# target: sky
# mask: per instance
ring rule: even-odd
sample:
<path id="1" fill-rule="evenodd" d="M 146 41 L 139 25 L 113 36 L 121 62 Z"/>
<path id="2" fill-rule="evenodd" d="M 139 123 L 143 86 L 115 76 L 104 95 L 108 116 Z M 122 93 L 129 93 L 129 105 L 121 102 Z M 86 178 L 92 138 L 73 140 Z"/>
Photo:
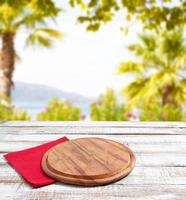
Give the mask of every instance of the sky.
<path id="1" fill-rule="evenodd" d="M 125 84 L 129 83 L 132 79 L 132 77 L 119 75 L 116 74 L 116 69 L 120 62 L 124 60 L 133 59 L 132 53 L 128 52 L 126 46 L 131 43 L 137 41 L 137 34 L 142 26 L 136 23 L 131 25 L 129 34 L 126 37 L 120 30 L 121 25 L 124 25 L 125 19 L 119 12 L 112 22 L 102 26 L 98 32 L 94 33 L 88 32 L 85 30 L 85 26 L 77 23 L 76 18 L 80 13 L 78 9 L 72 9 L 66 8 L 65 10 L 57 20 L 57 26 L 53 26 L 62 32 L 63 38 L 62 40 L 57 42 L 52 49 L 36 48 L 25 48 L 24 41 L 26 33 L 25 31 L 21 31 L 16 38 L 16 49 L 21 57 L 21 62 L 16 63 L 16 69 L 13 77 L 14 81 L 21 81 L 31 83 L 41 84 L 58 88 L 64 91 L 73 92 L 80 94 L 87 97 L 96 97 L 105 92 L 106 88 L 111 87 L 118 91 L 120 91 Z"/>

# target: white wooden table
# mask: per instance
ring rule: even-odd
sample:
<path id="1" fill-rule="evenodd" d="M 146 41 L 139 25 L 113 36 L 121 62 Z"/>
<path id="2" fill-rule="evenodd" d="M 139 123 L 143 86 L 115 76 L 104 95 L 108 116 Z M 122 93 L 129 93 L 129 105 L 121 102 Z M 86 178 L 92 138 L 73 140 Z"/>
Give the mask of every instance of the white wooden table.
<path id="1" fill-rule="evenodd" d="M 117 199 L 134 200 L 186 200 L 186 123 L 140 122 L 63 122 L 1 122 L 0 127 L 0 200 L 28 200 L 32 199 L 53 200 L 71 200 L 75 199 L 84 200 L 90 200 L 94 199 L 105 200 Z M 113 184 L 99 187 L 86 187 L 74 186 L 58 183 L 37 189 L 33 189 L 10 167 L 2 156 L 5 153 L 35 146 L 61 137 L 66 136 L 72 139 L 82 137 L 97 136 L 115 140 L 128 145 L 135 153 L 137 160 L 136 166 L 129 176 Z"/>

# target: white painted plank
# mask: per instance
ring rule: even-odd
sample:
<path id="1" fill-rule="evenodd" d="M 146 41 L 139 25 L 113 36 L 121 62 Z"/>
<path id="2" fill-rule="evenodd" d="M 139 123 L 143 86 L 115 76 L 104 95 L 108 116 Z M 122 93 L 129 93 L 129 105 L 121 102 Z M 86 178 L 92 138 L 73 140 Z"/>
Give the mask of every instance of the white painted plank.
<path id="1" fill-rule="evenodd" d="M 119 185 L 113 184 L 105 186 L 97 187 L 72 187 L 68 185 L 56 184 L 37 189 L 32 189 L 24 184 L 25 185 L 13 184 L 0 184 L 0 191 L 2 200 L 29 200 L 33 199 L 50 200 L 64 200 L 62 199 L 69 200 L 73 199 L 80 200 L 93 200 L 97 199 L 102 200 L 121 200 L 119 199 L 126 200 L 184 200 L 186 195 L 185 185 L 177 185 L 179 186 L 171 185 L 140 185 L 142 186 L 136 185 L 129 185 L 123 184 Z"/>
<path id="2" fill-rule="evenodd" d="M 148 144 L 161 144 L 168 143 L 166 144 L 174 143 L 179 145 L 181 143 L 186 143 L 186 135 L 171 135 L 173 136 L 167 135 L 144 135 L 146 136 L 140 135 L 99 135 L 100 138 L 105 138 L 118 141 L 120 142 L 121 141 L 127 143 L 136 143 L 141 144 L 139 143 Z M 0 140 L 2 142 L 38 142 L 42 143 L 47 142 L 54 140 L 56 140 L 64 136 L 62 133 L 61 135 L 55 134 L 43 134 L 39 135 L 33 134 L 13 134 L 15 135 L 9 134 L 2 134 Z M 83 135 L 71 134 L 69 135 L 64 135 L 70 138 L 71 139 L 86 137 L 98 137 L 94 135 Z"/>
<path id="3" fill-rule="evenodd" d="M 96 127 L 94 126 L 101 127 L 157 127 L 155 128 L 162 127 L 185 127 L 186 129 L 186 122 L 141 122 L 133 121 L 135 122 L 127 121 L 120 122 L 114 121 L 91 121 L 5 121 L 7 122 L 2 122 L 1 121 L 0 126 L 41 126 L 47 127 L 46 126 L 69 126 L 81 127 L 85 126 Z"/>
<path id="4" fill-rule="evenodd" d="M 149 135 L 144 137 L 142 136 L 136 136 L 132 135 L 126 136 L 118 136 L 112 135 L 106 136 L 100 135 L 102 137 L 115 140 L 122 143 L 127 144 L 133 149 L 137 157 L 138 164 L 140 165 L 144 162 L 144 166 L 151 165 L 155 165 L 171 166 L 172 163 L 174 167 L 175 166 L 185 166 L 186 159 L 186 155 L 185 151 L 186 147 L 186 139 L 185 141 L 186 136 L 158 136 L 160 135 L 155 136 Z M 55 135 L 16 135 L 13 138 L 12 135 L 3 135 L 1 139 L 0 148 L 1 152 L 9 152 L 23 149 L 39 145 L 46 142 L 60 138 Z M 74 139 L 80 136 L 72 135 L 71 134 L 70 139 Z M 171 152 L 171 157 L 170 155 Z"/>
<path id="5" fill-rule="evenodd" d="M 172 153 L 170 156 L 170 153 L 163 153 L 159 152 L 161 153 L 135 153 L 136 159 L 137 159 L 136 166 L 144 166 L 148 167 L 155 166 L 162 166 L 180 167 L 186 167 L 186 153 Z M 2 154 L 0 154 L 0 167 L 1 169 L 1 165 L 6 165 L 7 163 L 7 162 L 3 157 L 4 152 Z"/>
<path id="6" fill-rule="evenodd" d="M 181 185 L 185 184 L 186 186 L 186 167 L 135 167 L 129 176 L 117 182 L 116 184 L 140 185 L 142 184 L 147 185 L 157 185 L 161 184 L 164 185 L 168 184 L 177 185 Z M 0 179 L 0 183 L 22 183 L 23 181 L 21 177 L 17 174 L 13 168 L 7 165 L 2 165 L 1 168 Z"/>
<path id="7" fill-rule="evenodd" d="M 158 135 L 186 135 L 186 128 L 178 127 L 174 127 L 170 128 L 166 127 L 161 127 L 157 128 L 151 127 L 87 127 L 73 127 L 69 126 L 59 127 L 46 127 L 48 126 L 38 127 L 26 126 L 22 127 L 16 126 L 18 127 L 2 127 L 4 126 L 0 127 L 0 135 L 5 134 L 66 134 L 71 135 L 69 134 L 97 135 L 102 135 L 106 134 L 111 135 Z"/>
<path id="8" fill-rule="evenodd" d="M 17 191 L 15 186 L 13 189 L 11 183 L 10 185 L 0 185 L 1 198 L 4 200 L 14 199 L 18 200 L 19 199 L 38 199 L 49 200 L 53 199 L 56 200 L 60 199 L 61 200 L 65 199 L 69 200 L 74 199 L 79 199 L 83 200 L 96 199 L 103 200 L 108 199 L 115 200 L 119 199 L 130 200 L 134 199 L 137 200 L 163 200 L 167 199 L 172 200 L 180 200 L 185 198 L 186 192 L 184 186 L 177 186 L 175 189 L 175 186 L 169 185 L 165 187 L 164 185 L 154 186 L 148 186 L 144 185 L 140 186 L 120 185 L 121 186 L 110 185 L 106 186 L 89 188 L 81 187 L 77 187 L 73 190 L 67 187 L 65 189 L 60 186 L 62 185 L 53 185 L 42 188 L 36 190 L 32 189 L 33 190 L 28 190 L 25 188 L 21 187 Z M 20 186 L 15 185 L 18 187 Z"/>
<path id="9" fill-rule="evenodd" d="M 124 140 L 125 141 L 119 141 L 122 143 L 129 146 L 134 152 L 135 153 L 158 153 L 162 152 L 171 153 L 186 153 L 186 145 L 185 143 L 177 144 L 171 143 L 153 144 L 147 144 L 149 143 L 144 144 L 132 143 L 128 143 Z M 7 152 L 11 152 L 25 149 L 40 145 L 42 143 L 37 141 L 28 142 L 30 141 L 20 142 L 8 141 L 6 142 L 0 141 L 0 152 L 2 153 Z"/>

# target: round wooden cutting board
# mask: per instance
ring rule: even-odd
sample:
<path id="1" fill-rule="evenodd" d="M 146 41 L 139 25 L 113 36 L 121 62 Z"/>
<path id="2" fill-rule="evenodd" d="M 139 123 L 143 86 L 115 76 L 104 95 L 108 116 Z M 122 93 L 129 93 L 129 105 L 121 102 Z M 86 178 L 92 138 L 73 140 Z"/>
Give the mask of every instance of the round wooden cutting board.
<path id="1" fill-rule="evenodd" d="M 102 185 L 114 182 L 126 176 L 130 173 L 134 166 L 135 162 L 135 157 L 133 153 L 129 148 L 122 144 L 111 140 L 99 138 L 82 138 L 78 139 L 71 140 L 57 145 L 48 150 L 43 157 L 42 162 L 42 167 L 45 173 L 49 176 L 61 182 L 79 185 L 85 185 L 89 186 Z"/>

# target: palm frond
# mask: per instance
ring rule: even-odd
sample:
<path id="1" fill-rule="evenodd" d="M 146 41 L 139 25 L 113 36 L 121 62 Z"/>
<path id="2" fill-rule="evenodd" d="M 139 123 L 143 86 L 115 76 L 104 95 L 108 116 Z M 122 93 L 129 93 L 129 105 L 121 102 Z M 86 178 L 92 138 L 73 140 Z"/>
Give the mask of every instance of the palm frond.
<path id="1" fill-rule="evenodd" d="M 161 43 L 161 50 L 163 54 L 169 54 L 173 57 L 177 57 L 180 53 L 181 49 L 182 50 L 184 43 L 183 33 L 182 30 L 178 29 L 180 30 L 176 30 L 165 32 L 163 33 L 161 38 L 162 42 Z"/>
<path id="2" fill-rule="evenodd" d="M 43 46 L 49 48 L 51 48 L 53 45 L 55 40 L 56 40 L 61 38 L 61 33 L 59 31 L 52 29 L 45 28 L 43 29 L 38 29 L 36 30 L 28 36 L 26 43 L 28 45 L 35 45 L 33 46 L 38 45 Z"/>
<path id="3" fill-rule="evenodd" d="M 141 73 L 143 70 L 143 66 L 141 64 L 131 61 L 128 61 L 120 63 L 119 67 L 118 65 L 118 71 L 116 71 L 120 74 L 127 73 L 131 73 L 129 72 L 134 73 Z"/>
<path id="4" fill-rule="evenodd" d="M 15 60 L 16 62 L 20 62 L 21 60 L 21 58 L 18 53 L 15 52 Z"/>
<path id="5" fill-rule="evenodd" d="M 46 25 L 45 19 L 44 19 L 42 15 L 36 12 L 32 13 L 31 11 L 29 14 L 28 10 L 24 12 L 22 12 L 22 17 L 21 15 L 20 19 L 16 20 L 14 24 L 14 26 L 17 30 L 18 29 L 22 26 L 26 27 L 30 29 L 34 29 L 36 26 L 37 25 L 44 25 L 42 26 Z"/>
<path id="6" fill-rule="evenodd" d="M 156 73 L 151 76 L 151 81 L 154 82 L 161 87 L 164 85 L 171 84 L 175 84 L 176 80 L 176 74 L 168 69 L 165 69 Z"/>
<path id="7" fill-rule="evenodd" d="M 10 0 L 4 0 L 0 2 L 0 28 L 5 32 L 10 31 L 14 31 L 14 32 L 18 31 L 20 27 L 22 27 L 32 29 L 33 29 L 41 27 L 44 27 L 40 25 L 46 25 L 46 23 L 49 19 L 53 19 L 54 18 L 58 15 L 61 10 L 56 4 L 53 0 L 32 0 L 28 1 L 22 0 L 17 1 L 15 0 L 14 1 Z"/>
<path id="8" fill-rule="evenodd" d="M 62 35 L 60 31 L 54 29 L 46 28 L 41 28 L 43 29 L 39 29 L 37 30 L 53 38 L 57 39 L 61 39 L 62 37 Z"/>
<path id="9" fill-rule="evenodd" d="M 148 51 L 153 51 L 157 48 L 157 44 L 156 37 L 155 38 L 153 34 L 139 34 L 140 42 L 144 49 L 148 49 Z"/>

